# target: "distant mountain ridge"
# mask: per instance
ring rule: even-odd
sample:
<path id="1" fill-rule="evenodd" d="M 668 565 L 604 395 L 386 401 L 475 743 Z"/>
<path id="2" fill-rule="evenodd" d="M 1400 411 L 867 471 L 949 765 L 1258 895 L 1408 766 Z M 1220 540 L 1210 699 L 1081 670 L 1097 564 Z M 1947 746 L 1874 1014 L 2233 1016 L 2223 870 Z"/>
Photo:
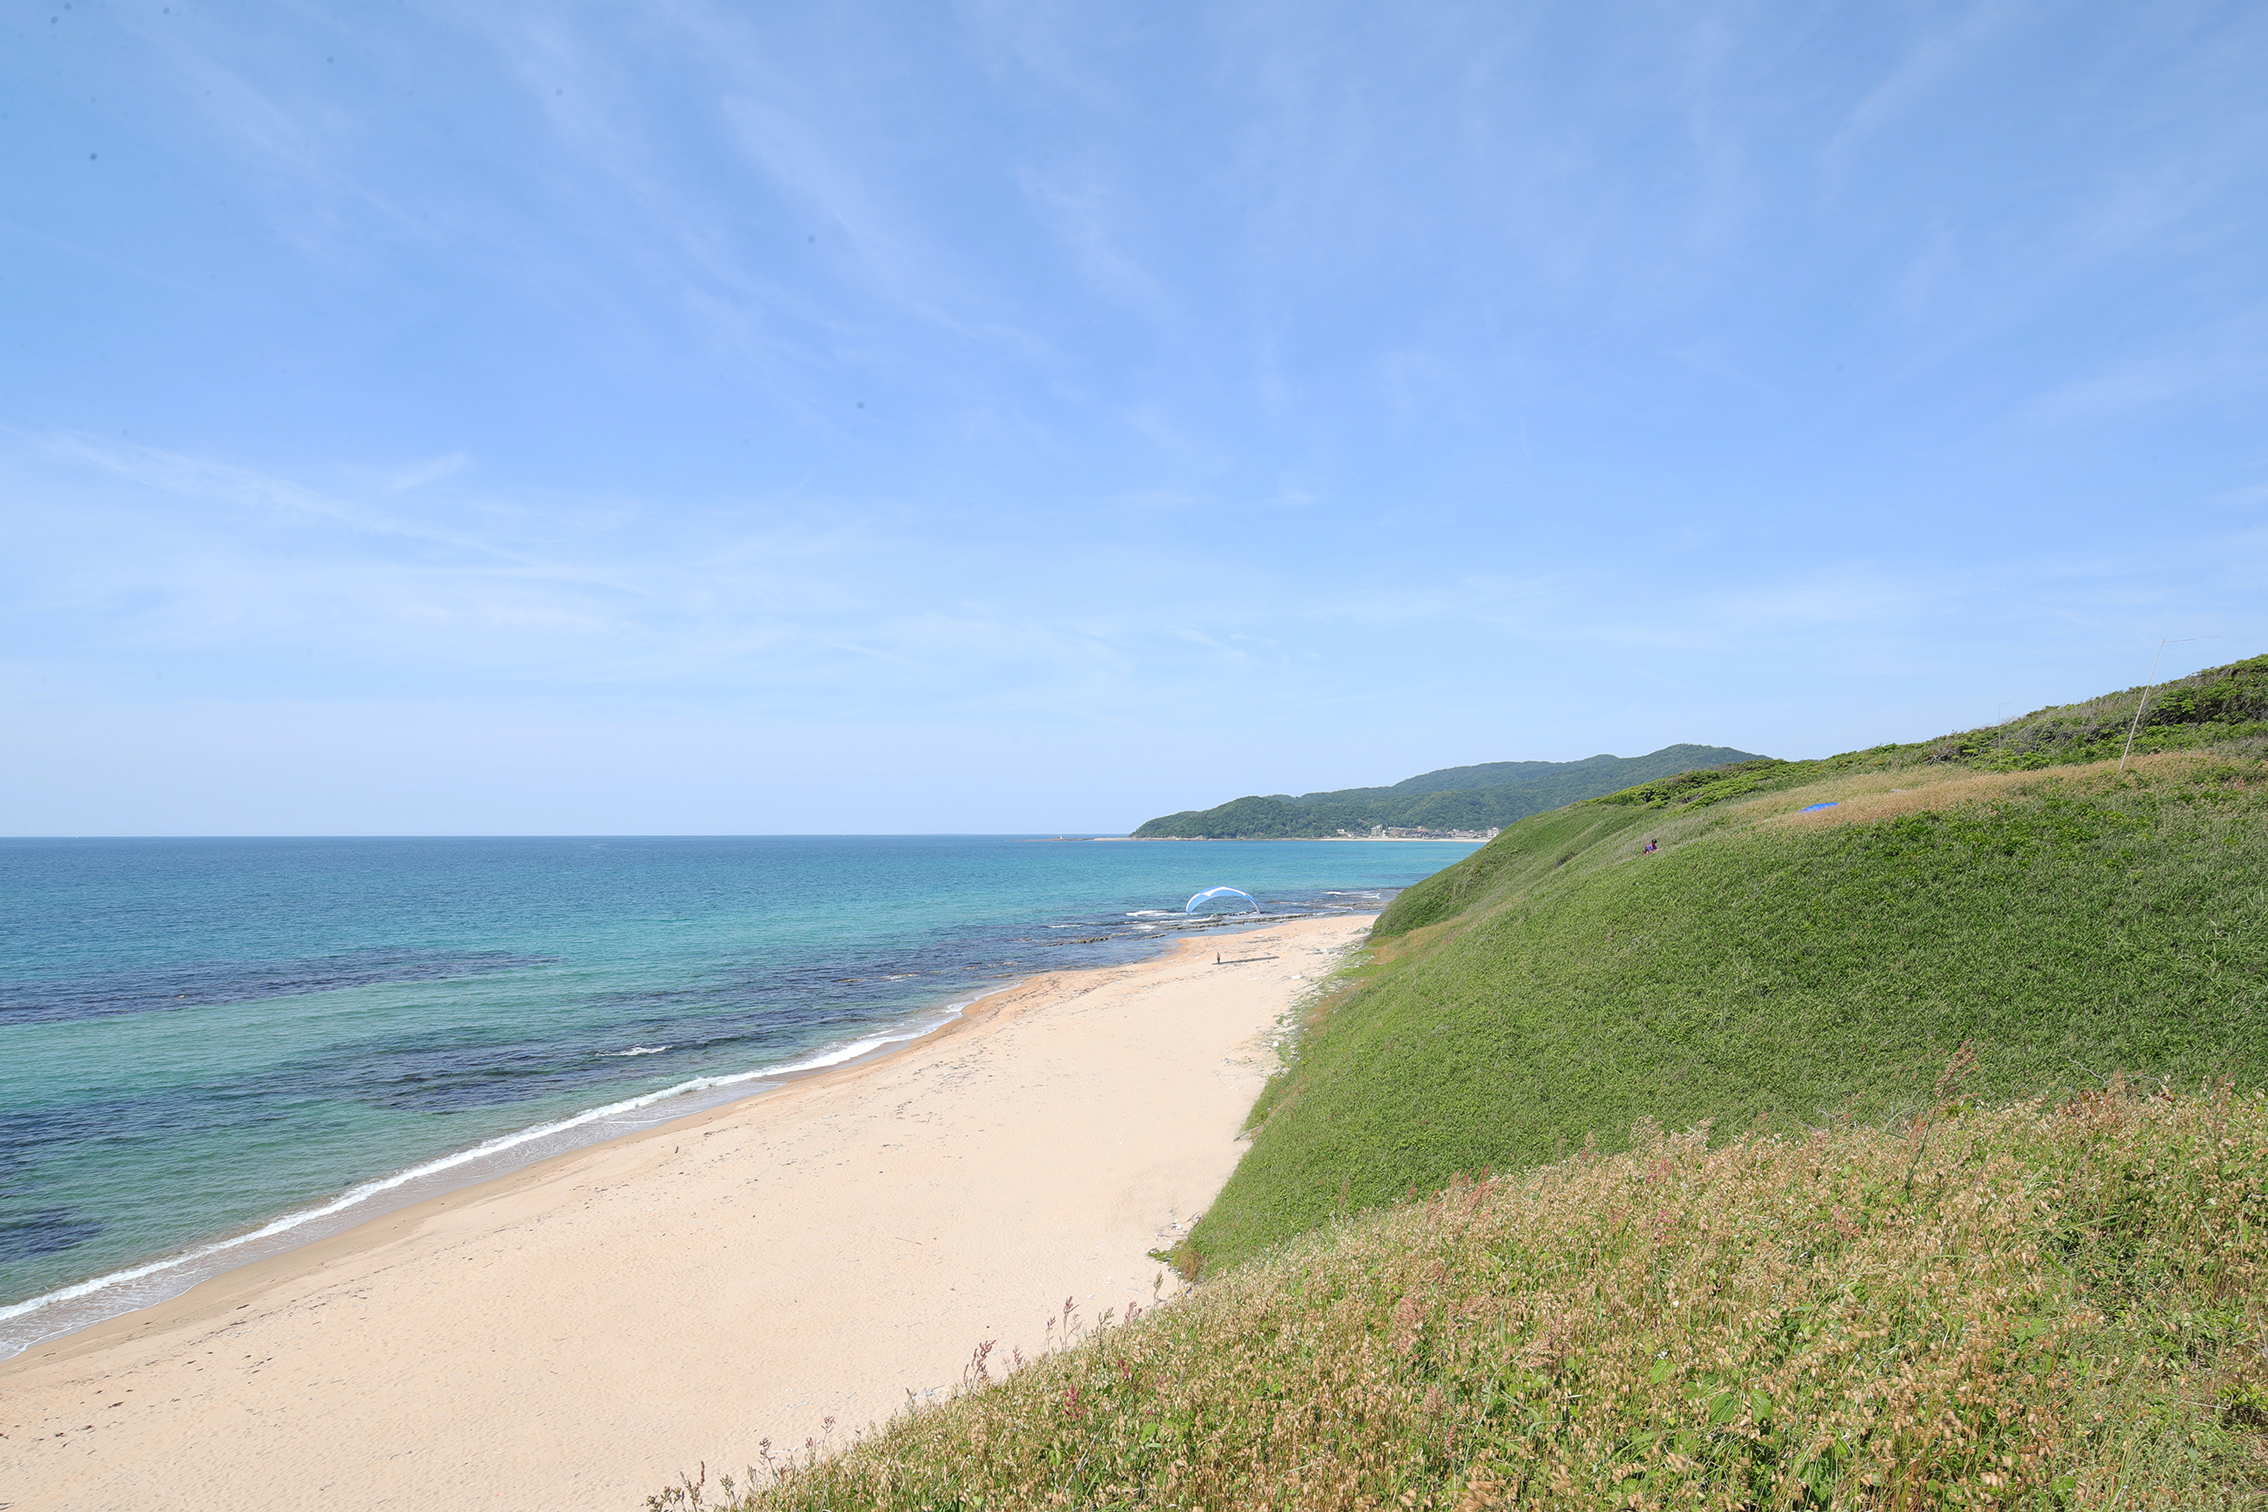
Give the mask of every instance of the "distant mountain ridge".
<path id="1" fill-rule="evenodd" d="M 1679 773 L 1760 758 L 1732 748 L 1676 744 L 1643 756 L 1623 758 L 1605 754 L 1570 762 L 1506 761 L 1440 769 L 1385 787 L 1365 787 L 1291 795 L 1247 796 L 1201 811 L 1186 811 L 1149 820 L 1134 831 L 1133 838 L 1330 838 L 1344 834 L 1363 835 L 1378 829 L 1485 832 L 1527 816 Z"/>

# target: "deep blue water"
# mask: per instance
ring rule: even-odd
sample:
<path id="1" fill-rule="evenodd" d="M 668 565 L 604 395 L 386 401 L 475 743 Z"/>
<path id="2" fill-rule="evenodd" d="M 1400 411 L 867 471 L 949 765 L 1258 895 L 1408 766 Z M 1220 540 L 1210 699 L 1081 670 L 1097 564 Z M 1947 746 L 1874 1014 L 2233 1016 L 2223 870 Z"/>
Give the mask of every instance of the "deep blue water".
<path id="1" fill-rule="evenodd" d="M 1469 845 L 1268 842 L 1048 843 L 1012 837 L 763 837 L 747 838 L 0 840 L 0 1309 L 261 1226 L 399 1172 L 675 1087 L 835 1057 L 940 1023 L 951 1006 L 1040 970 L 1128 959 L 1191 927 L 1178 910 L 1193 892 L 1222 883 L 1250 890 L 1272 915 L 1375 906 L 1396 889 L 1465 853 Z"/>

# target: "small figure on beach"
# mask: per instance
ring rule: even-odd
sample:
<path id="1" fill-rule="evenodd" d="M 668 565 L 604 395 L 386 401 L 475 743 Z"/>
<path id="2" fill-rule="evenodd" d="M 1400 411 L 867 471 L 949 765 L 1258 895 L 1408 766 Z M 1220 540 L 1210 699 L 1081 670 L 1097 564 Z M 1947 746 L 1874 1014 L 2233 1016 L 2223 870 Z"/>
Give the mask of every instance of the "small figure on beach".
<path id="1" fill-rule="evenodd" d="M 1658 849 L 1658 840 L 1653 839 L 1649 839 L 1643 849 L 1643 854 L 1654 854 Z"/>

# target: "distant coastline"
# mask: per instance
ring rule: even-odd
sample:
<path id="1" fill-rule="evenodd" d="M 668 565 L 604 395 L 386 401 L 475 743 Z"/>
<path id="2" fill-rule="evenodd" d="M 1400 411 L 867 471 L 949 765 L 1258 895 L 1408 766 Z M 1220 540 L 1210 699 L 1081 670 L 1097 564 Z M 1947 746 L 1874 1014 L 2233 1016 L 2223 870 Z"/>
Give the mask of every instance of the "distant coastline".
<path id="1" fill-rule="evenodd" d="M 1628 759 L 1605 754 L 1569 762 L 1515 761 L 1438 769 L 1388 786 L 1244 796 L 1203 810 L 1190 810 L 1150 819 L 1135 827 L 1131 836 L 1144 839 L 1487 839 L 1521 818 L 1685 772 L 1762 759 L 1736 748 L 1680 744 Z"/>
<path id="2" fill-rule="evenodd" d="M 1438 843 L 1481 844 L 1494 837 L 1496 830 L 1485 833 L 1418 835 L 1353 835 L 1276 837 L 1260 836 L 1216 837 L 1156 836 L 1110 836 L 1078 837 L 1093 842 L 1186 843 L 1218 843 L 1223 840 L 1263 843 Z"/>

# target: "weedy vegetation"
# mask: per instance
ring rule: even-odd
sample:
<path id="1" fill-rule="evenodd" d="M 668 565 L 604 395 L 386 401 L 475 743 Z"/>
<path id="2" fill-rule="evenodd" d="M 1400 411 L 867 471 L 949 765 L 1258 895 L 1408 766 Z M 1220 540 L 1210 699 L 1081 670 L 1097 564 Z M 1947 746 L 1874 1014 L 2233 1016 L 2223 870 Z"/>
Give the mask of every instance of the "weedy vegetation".
<path id="1" fill-rule="evenodd" d="M 2257 1507 L 2268 1494 L 2268 1362 L 2260 1347 L 2268 1316 L 2268 1099 L 2218 1091 L 2180 1096 L 2116 1084 L 2078 1098 L 1983 1111 L 1954 1096 L 1896 1129 L 1837 1127 L 1798 1137 L 1641 1134 L 1621 1155 L 1580 1154 L 1534 1173 L 1482 1180 L 1326 1227 L 1197 1288 L 1158 1312 L 899 1419 L 839 1455 L 781 1464 L 731 1508 L 1015 1512 L 1060 1507 L 1347 1508 Z M 699 1506 L 690 1483 L 651 1502 L 657 1510 Z"/>
<path id="2" fill-rule="evenodd" d="M 1252 1120 L 1250 1153 L 1172 1258 L 1198 1284 L 1160 1310 L 993 1377 L 981 1356 L 955 1401 L 904 1414 L 840 1451 L 776 1458 L 715 1502 L 692 1480 L 654 1498 L 655 1509 L 1378 1508 L 2268 1508 L 2268 760 L 2268 656 L 2175 683 L 2030 715 L 1989 730 L 1805 763 L 1752 761 L 1664 778 L 1529 818 L 1394 901 L 1362 961 L 1317 996 Z"/>

